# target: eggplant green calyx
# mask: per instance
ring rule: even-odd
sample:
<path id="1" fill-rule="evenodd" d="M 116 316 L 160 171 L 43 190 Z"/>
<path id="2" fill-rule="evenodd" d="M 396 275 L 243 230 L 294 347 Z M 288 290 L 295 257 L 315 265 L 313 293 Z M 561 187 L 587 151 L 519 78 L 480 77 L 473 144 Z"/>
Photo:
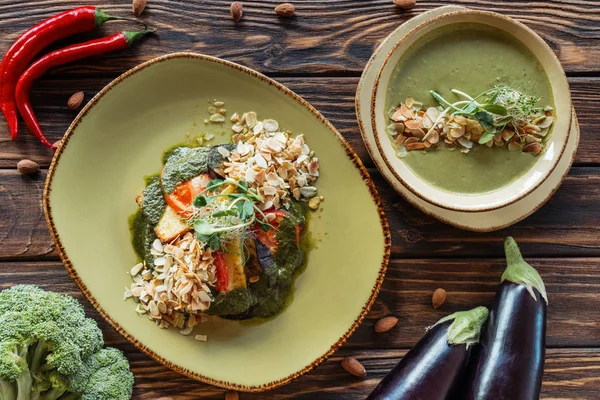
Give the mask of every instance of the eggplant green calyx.
<path id="1" fill-rule="evenodd" d="M 480 306 L 468 311 L 456 312 L 441 319 L 428 330 L 438 325 L 447 321 L 453 321 L 449 327 L 447 333 L 448 337 L 447 341 L 449 345 L 453 345 L 466 344 L 467 347 L 479 343 L 481 328 L 488 318 L 489 312 L 486 307 Z"/>
<path id="2" fill-rule="evenodd" d="M 512 237 L 507 237 L 504 242 L 504 246 L 507 264 L 507 267 L 501 278 L 501 283 L 506 280 L 526 287 L 528 291 L 535 300 L 538 300 L 533 288 L 536 288 L 544 299 L 547 305 L 548 303 L 547 294 L 544 283 L 537 270 L 530 266 L 523 258 L 516 242 Z"/>

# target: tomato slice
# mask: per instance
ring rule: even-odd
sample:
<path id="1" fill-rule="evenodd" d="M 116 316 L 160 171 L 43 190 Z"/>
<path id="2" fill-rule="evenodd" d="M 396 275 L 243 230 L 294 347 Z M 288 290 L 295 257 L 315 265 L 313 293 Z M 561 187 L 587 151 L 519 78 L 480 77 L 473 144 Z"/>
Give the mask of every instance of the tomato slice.
<path id="1" fill-rule="evenodd" d="M 221 249 L 217 251 L 212 253 L 214 258 L 214 262 L 216 269 L 216 278 L 217 278 L 215 286 L 218 291 L 222 292 L 226 290 L 228 286 L 228 271 L 223 252 Z"/>
<path id="2" fill-rule="evenodd" d="M 192 203 L 195 197 L 203 191 L 210 180 L 209 174 L 202 174 L 188 181 L 180 183 L 172 193 L 168 194 L 164 194 L 165 201 L 174 211 L 183 217 L 188 217 Z"/>

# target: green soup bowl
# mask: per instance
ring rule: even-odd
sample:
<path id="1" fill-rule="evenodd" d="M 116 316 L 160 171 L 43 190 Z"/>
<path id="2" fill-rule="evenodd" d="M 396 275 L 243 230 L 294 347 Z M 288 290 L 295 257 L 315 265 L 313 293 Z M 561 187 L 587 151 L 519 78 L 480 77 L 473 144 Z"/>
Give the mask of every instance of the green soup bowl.
<path id="1" fill-rule="evenodd" d="M 465 8 L 434 16 L 416 26 L 401 38 L 388 53 L 377 74 L 370 98 L 372 124 L 377 148 L 386 166 L 397 180 L 413 194 L 432 205 L 449 210 L 464 212 L 482 212 L 500 209 L 516 202 L 526 197 L 541 185 L 555 169 L 566 147 L 571 130 L 572 104 L 568 81 L 559 61 L 549 46 L 532 30 L 516 20 L 496 13 L 469 9 Z M 414 171 L 397 154 L 397 150 L 386 130 L 389 124 L 388 113 L 386 102 L 392 84 L 395 68 L 409 57 L 418 57 L 418 52 L 413 53 L 413 46 L 426 45 L 429 38 L 453 26 L 485 26 L 489 29 L 502 32 L 528 51 L 547 76 L 551 91 L 552 99 L 545 99 L 548 103 L 539 105 L 553 104 L 554 108 L 554 122 L 552 130 L 545 139 L 544 150 L 526 171 L 517 171 L 522 174 L 497 189 L 482 192 L 468 193 L 445 190 L 431 184 Z M 452 59 L 448 59 L 435 72 L 438 76 L 445 77 L 445 72 L 457 68 Z M 470 70 L 461 70 L 464 75 L 480 73 L 488 73 L 489 69 L 475 67 L 480 60 L 474 59 Z M 473 172 L 477 179 L 495 179 L 492 175 L 485 174 L 487 166 Z M 510 66 L 510 61 L 496 56 L 495 62 Z M 439 169 L 451 169 L 454 165 L 438 165 Z M 440 60 L 444 59 L 443 47 L 440 47 Z M 430 98 L 414 100 L 426 102 Z M 449 88 L 457 82 L 448 82 Z M 492 79 L 500 79 L 495 76 L 488 76 Z M 470 154 L 465 154 L 464 159 L 468 158 Z M 523 156 L 532 157 L 529 153 Z M 484 90 L 493 88 L 488 86 Z"/>

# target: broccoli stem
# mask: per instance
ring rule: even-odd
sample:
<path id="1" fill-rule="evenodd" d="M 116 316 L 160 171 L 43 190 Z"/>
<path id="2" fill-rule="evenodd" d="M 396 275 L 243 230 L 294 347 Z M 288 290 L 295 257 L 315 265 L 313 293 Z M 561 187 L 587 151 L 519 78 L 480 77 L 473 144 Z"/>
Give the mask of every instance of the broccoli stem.
<path id="1" fill-rule="evenodd" d="M 32 355 L 29 366 L 31 372 L 34 373 L 38 372 L 41 366 L 45 363 L 46 357 L 48 350 L 47 342 L 43 339 L 39 339 L 32 352 L 31 351 Z"/>
<path id="2" fill-rule="evenodd" d="M 31 395 L 32 389 L 32 378 L 30 373 L 27 369 L 18 377 L 16 381 L 18 394 L 15 400 L 29 400 Z"/>
<path id="3" fill-rule="evenodd" d="M 52 388 L 40 396 L 40 400 L 55 400 L 60 398 L 66 393 L 65 389 Z"/>
<path id="4" fill-rule="evenodd" d="M 3 399 L 9 399 L 7 400 L 15 399 L 17 395 L 16 385 L 12 382 L 9 382 L 4 380 L 0 380 L 0 398 Z"/>

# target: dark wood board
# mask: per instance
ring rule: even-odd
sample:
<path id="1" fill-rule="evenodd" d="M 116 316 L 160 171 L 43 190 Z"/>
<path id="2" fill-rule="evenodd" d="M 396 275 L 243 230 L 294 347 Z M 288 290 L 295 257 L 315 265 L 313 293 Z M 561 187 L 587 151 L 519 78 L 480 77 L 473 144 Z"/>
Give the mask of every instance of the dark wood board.
<path id="1" fill-rule="evenodd" d="M 337 354 L 307 375 L 288 385 L 267 394 L 243 394 L 241 399 L 335 399 L 364 398 L 385 374 L 424 333 L 424 328 L 449 313 L 491 301 L 503 268 L 503 260 L 495 259 L 446 261 L 421 259 L 417 260 L 396 260 L 392 262 L 380 295 L 364 323 Z M 542 275 L 549 289 L 548 346 L 542 398 L 563 398 L 594 399 L 600 388 L 600 382 L 595 371 L 600 369 L 600 297 L 596 295 L 600 290 L 600 258 L 578 259 L 530 259 Z M 101 319 L 86 301 L 85 305 L 90 316 L 98 319 L 108 345 L 117 347 L 126 353 L 136 377 L 135 399 L 156 399 L 162 396 L 170 396 L 177 399 L 223 398 L 223 390 L 193 381 L 167 369 L 137 350 Z M 59 262 L 15 263 L 0 263 L 0 290 L 16 284 L 38 283 L 42 288 L 71 295 L 83 301 L 83 297 Z M 368 372 L 367 378 L 361 379 L 350 376 L 340 366 L 341 358 L 353 355 L 364 364 Z M 397 315 L 399 324 L 388 333 L 378 334 L 373 331 L 374 322 L 385 315 Z M 436 311 L 430 306 L 431 292 L 439 286 L 449 291 L 446 303 Z M 132 319 L 138 317 L 132 309 Z"/>
<path id="2" fill-rule="evenodd" d="M 354 106 L 355 93 L 359 78 L 317 77 L 277 77 L 276 79 L 303 97 L 319 110 L 343 135 L 356 151 L 365 165 L 369 167 L 374 166 L 363 143 L 358 126 Z M 124 68 L 116 68 L 114 75 L 108 77 L 72 78 L 62 73 L 58 76 L 51 75 L 40 80 L 36 85 L 32 94 L 32 101 L 43 130 L 51 142 L 60 140 L 78 112 L 67 109 L 67 101 L 74 92 L 81 90 L 85 91 L 85 102 L 89 101 L 93 96 L 121 72 L 125 72 Z M 573 99 L 581 130 L 581 141 L 575 161 L 575 165 L 600 165 L 600 143 L 597 139 L 600 128 L 600 121 L 597 116 L 600 115 L 600 78 L 570 78 Z M 0 168 L 14 168 L 19 160 L 26 157 L 38 162 L 43 166 L 48 166 L 51 160 L 52 153 L 39 144 L 38 140 L 24 130 L 15 143 L 10 141 L 6 122 L 0 117 Z"/>
<path id="3" fill-rule="evenodd" d="M 142 19 L 159 30 L 159 35 L 124 51 L 89 59 L 51 71 L 35 85 L 31 98 L 43 128 L 51 141 L 59 140 L 77 113 L 66 109 L 67 98 L 76 91 L 85 90 L 86 101 L 117 76 L 139 63 L 169 52 L 192 51 L 217 56 L 254 68 L 280 81 L 312 103 L 337 127 L 367 165 L 381 196 L 392 231 L 392 259 L 381 293 L 363 324 L 342 349 L 320 367 L 285 387 L 263 394 L 242 394 L 241 399 L 362 399 L 423 334 L 423 328 L 448 313 L 491 302 L 503 268 L 501 239 L 513 234 L 527 257 L 543 276 L 549 290 L 548 347 L 542 399 L 600 399 L 600 110 L 600 0 L 509 1 L 501 0 L 420 1 L 413 11 L 398 11 L 389 0 L 296 0 L 297 16 L 289 20 L 281 19 L 272 12 L 277 0 L 244 1 L 245 18 L 236 26 L 229 18 L 229 0 L 150 0 Z M 480 234 L 455 229 L 423 214 L 394 192 L 377 171 L 360 138 L 354 110 L 354 96 L 361 72 L 377 43 L 403 22 L 423 11 L 445 4 L 455 4 L 504 13 L 517 18 L 542 36 L 559 57 L 567 72 L 581 129 L 581 140 L 575 163 L 563 185 L 544 207 L 519 224 L 497 232 Z M 161 366 L 134 348 L 105 323 L 84 299 L 61 265 L 47 230 L 41 206 L 44 179 L 52 156 L 24 129 L 16 142 L 10 142 L 5 121 L 0 117 L 0 290 L 18 283 L 32 283 L 80 298 L 104 331 L 107 344 L 121 348 L 130 359 L 136 379 L 134 399 L 156 399 L 163 396 L 179 399 L 224 398 L 223 390 L 190 380 Z M 74 0 L 0 0 L 0 55 L 25 29 L 53 14 L 81 4 Z M 96 5 L 113 14 L 131 16 L 130 0 L 88 0 L 87 4 Z M 369 373 L 365 380 L 349 376 L 340 366 L 341 358 L 352 355 L 365 364 Z M 32 158 L 45 168 L 35 177 L 23 177 L 14 170 L 21 158 Z M 388 334 L 375 334 L 372 327 L 379 318 L 393 313 L 400 323 Z M 431 307 L 431 294 L 437 286 L 448 290 L 448 301 L 437 311 Z M 132 23 L 111 23 L 97 32 L 80 36 L 79 40 L 134 27 Z M 75 42 L 69 38 L 51 47 L 56 48 Z"/>

